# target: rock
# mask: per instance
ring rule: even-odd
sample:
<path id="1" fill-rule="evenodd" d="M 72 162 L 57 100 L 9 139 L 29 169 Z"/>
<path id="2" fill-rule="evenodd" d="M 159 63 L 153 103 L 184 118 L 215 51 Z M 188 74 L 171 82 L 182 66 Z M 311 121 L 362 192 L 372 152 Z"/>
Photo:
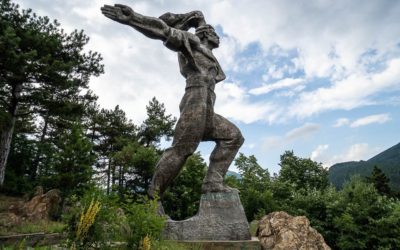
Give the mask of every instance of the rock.
<path id="1" fill-rule="evenodd" d="M 174 221 L 170 219 L 166 222 L 166 224 L 163 235 L 165 239 L 174 240 L 250 240 L 251 237 L 247 220 L 237 191 L 235 192 L 212 192 L 204 194 L 201 197 L 198 214 L 188 219 L 181 221 Z"/>
<path id="2" fill-rule="evenodd" d="M 297 216 L 295 217 L 291 216 L 285 212 L 273 212 L 263 217 L 259 222 L 257 232 L 261 245 L 264 250 L 305 250 L 329 250 L 331 249 L 325 242 L 321 234 L 311 227 L 308 219 L 304 216 Z"/>
<path id="3" fill-rule="evenodd" d="M 8 212 L 4 212 L 6 213 L 0 213 L 0 227 L 6 227 L 6 228 L 14 226 L 20 223 L 20 218 L 16 215 L 14 213 Z"/>
<path id="4" fill-rule="evenodd" d="M 20 215 L 26 219 L 30 221 L 36 221 L 44 219 L 48 219 L 59 207 L 60 201 L 61 203 L 60 191 L 56 189 L 49 190 L 47 193 L 43 194 L 43 190 L 41 187 L 37 187 L 35 192 L 36 196 L 35 196 L 30 200 L 18 208 L 13 208 L 13 210 L 19 211 Z"/>
<path id="5" fill-rule="evenodd" d="M 9 206 L 8 210 L 10 213 L 14 213 L 16 215 L 20 216 L 24 213 L 23 211 L 23 207 L 25 203 L 24 201 L 19 201 Z"/>
<path id="6" fill-rule="evenodd" d="M 44 194 L 44 191 L 42 186 L 37 186 L 34 190 L 34 196 L 39 196 Z"/>

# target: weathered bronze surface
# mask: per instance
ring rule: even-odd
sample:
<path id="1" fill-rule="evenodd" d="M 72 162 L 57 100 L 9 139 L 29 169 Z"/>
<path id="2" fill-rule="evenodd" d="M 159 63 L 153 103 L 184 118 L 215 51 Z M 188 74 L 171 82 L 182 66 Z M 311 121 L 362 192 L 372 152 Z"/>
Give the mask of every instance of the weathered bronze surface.
<path id="1" fill-rule="evenodd" d="M 157 165 L 148 194 L 152 197 L 157 193 L 161 196 L 174 178 L 178 175 L 187 158 L 194 153 L 201 141 L 215 141 L 216 145 L 210 157 L 210 164 L 207 175 L 204 180 L 202 188 L 203 193 L 212 192 L 232 192 L 231 188 L 223 185 L 223 179 L 238 150 L 244 141 L 239 129 L 228 120 L 214 112 L 215 95 L 214 90 L 216 84 L 225 79 L 225 75 L 211 50 L 219 46 L 219 38 L 212 26 L 206 23 L 201 11 L 193 11 L 186 14 L 177 14 L 167 13 L 157 18 L 144 16 L 134 11 L 128 6 L 117 4 L 113 6 L 106 5 L 100 9 L 106 17 L 123 24 L 129 25 L 149 38 L 161 40 L 167 48 L 178 53 L 180 72 L 186 80 L 185 93 L 180 104 L 180 117 L 176 126 L 172 146 L 165 151 Z M 192 26 L 196 30 L 194 34 L 188 31 Z"/>

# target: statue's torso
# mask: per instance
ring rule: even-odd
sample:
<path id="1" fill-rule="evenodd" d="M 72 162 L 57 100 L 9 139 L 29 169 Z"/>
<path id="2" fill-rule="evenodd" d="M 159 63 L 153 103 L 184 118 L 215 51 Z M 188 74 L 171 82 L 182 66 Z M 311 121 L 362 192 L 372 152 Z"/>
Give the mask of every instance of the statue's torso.
<path id="1" fill-rule="evenodd" d="M 168 38 L 164 43 L 171 50 L 178 52 L 178 57 L 181 74 L 187 79 L 199 77 L 209 79 L 210 84 L 215 84 L 225 79 L 225 75 L 220 66 L 219 63 L 212 53 L 212 51 L 202 44 L 197 36 L 189 32 L 171 28 Z"/>
<path id="2" fill-rule="evenodd" d="M 222 80 L 222 75 L 223 73 L 220 67 L 219 63 L 212 54 L 212 52 L 206 48 L 198 49 L 192 51 L 192 53 L 194 64 L 183 53 L 179 52 L 178 55 L 179 64 L 181 73 L 186 79 L 195 76 L 206 76 L 211 79 L 216 83 Z"/>

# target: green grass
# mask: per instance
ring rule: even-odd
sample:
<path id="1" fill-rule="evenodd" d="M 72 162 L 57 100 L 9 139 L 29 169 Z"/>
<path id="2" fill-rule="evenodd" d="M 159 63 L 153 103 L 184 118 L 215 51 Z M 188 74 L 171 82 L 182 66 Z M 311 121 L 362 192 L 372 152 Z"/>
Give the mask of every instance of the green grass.
<path id="1" fill-rule="evenodd" d="M 254 220 L 250 223 L 249 227 L 250 225 L 250 230 L 251 236 L 256 237 L 256 233 L 258 225 L 259 220 L 258 222 L 258 220 Z"/>
<path id="2" fill-rule="evenodd" d="M 160 250 L 199 250 L 203 249 L 201 244 L 199 242 L 198 244 L 192 243 L 179 243 L 172 241 L 154 241 L 153 240 L 151 249 Z"/>
<path id="3" fill-rule="evenodd" d="M 3 236 L 17 234 L 22 234 L 37 233 L 41 232 L 48 233 L 61 233 L 66 229 L 66 225 L 63 223 L 55 221 L 40 221 L 38 222 L 23 222 L 10 228 L 6 228 L 0 227 L 0 235 Z"/>

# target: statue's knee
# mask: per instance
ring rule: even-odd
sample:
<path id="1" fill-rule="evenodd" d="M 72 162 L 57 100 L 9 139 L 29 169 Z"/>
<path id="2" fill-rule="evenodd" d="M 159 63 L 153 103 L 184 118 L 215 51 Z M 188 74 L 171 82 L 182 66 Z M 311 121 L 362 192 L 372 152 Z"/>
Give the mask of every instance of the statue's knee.
<path id="1" fill-rule="evenodd" d="M 187 143 L 183 144 L 179 144 L 174 146 L 174 149 L 178 151 L 178 155 L 179 154 L 183 156 L 189 156 L 193 154 L 197 148 L 199 143 Z"/>
<path id="2" fill-rule="evenodd" d="M 240 131 L 237 131 L 232 137 L 232 138 L 229 143 L 229 145 L 231 145 L 235 147 L 239 148 L 243 145 L 244 141 L 245 140 Z"/>
<path id="3" fill-rule="evenodd" d="M 237 133 L 236 140 L 237 144 L 239 147 L 242 146 L 245 140 L 240 131 Z"/>

